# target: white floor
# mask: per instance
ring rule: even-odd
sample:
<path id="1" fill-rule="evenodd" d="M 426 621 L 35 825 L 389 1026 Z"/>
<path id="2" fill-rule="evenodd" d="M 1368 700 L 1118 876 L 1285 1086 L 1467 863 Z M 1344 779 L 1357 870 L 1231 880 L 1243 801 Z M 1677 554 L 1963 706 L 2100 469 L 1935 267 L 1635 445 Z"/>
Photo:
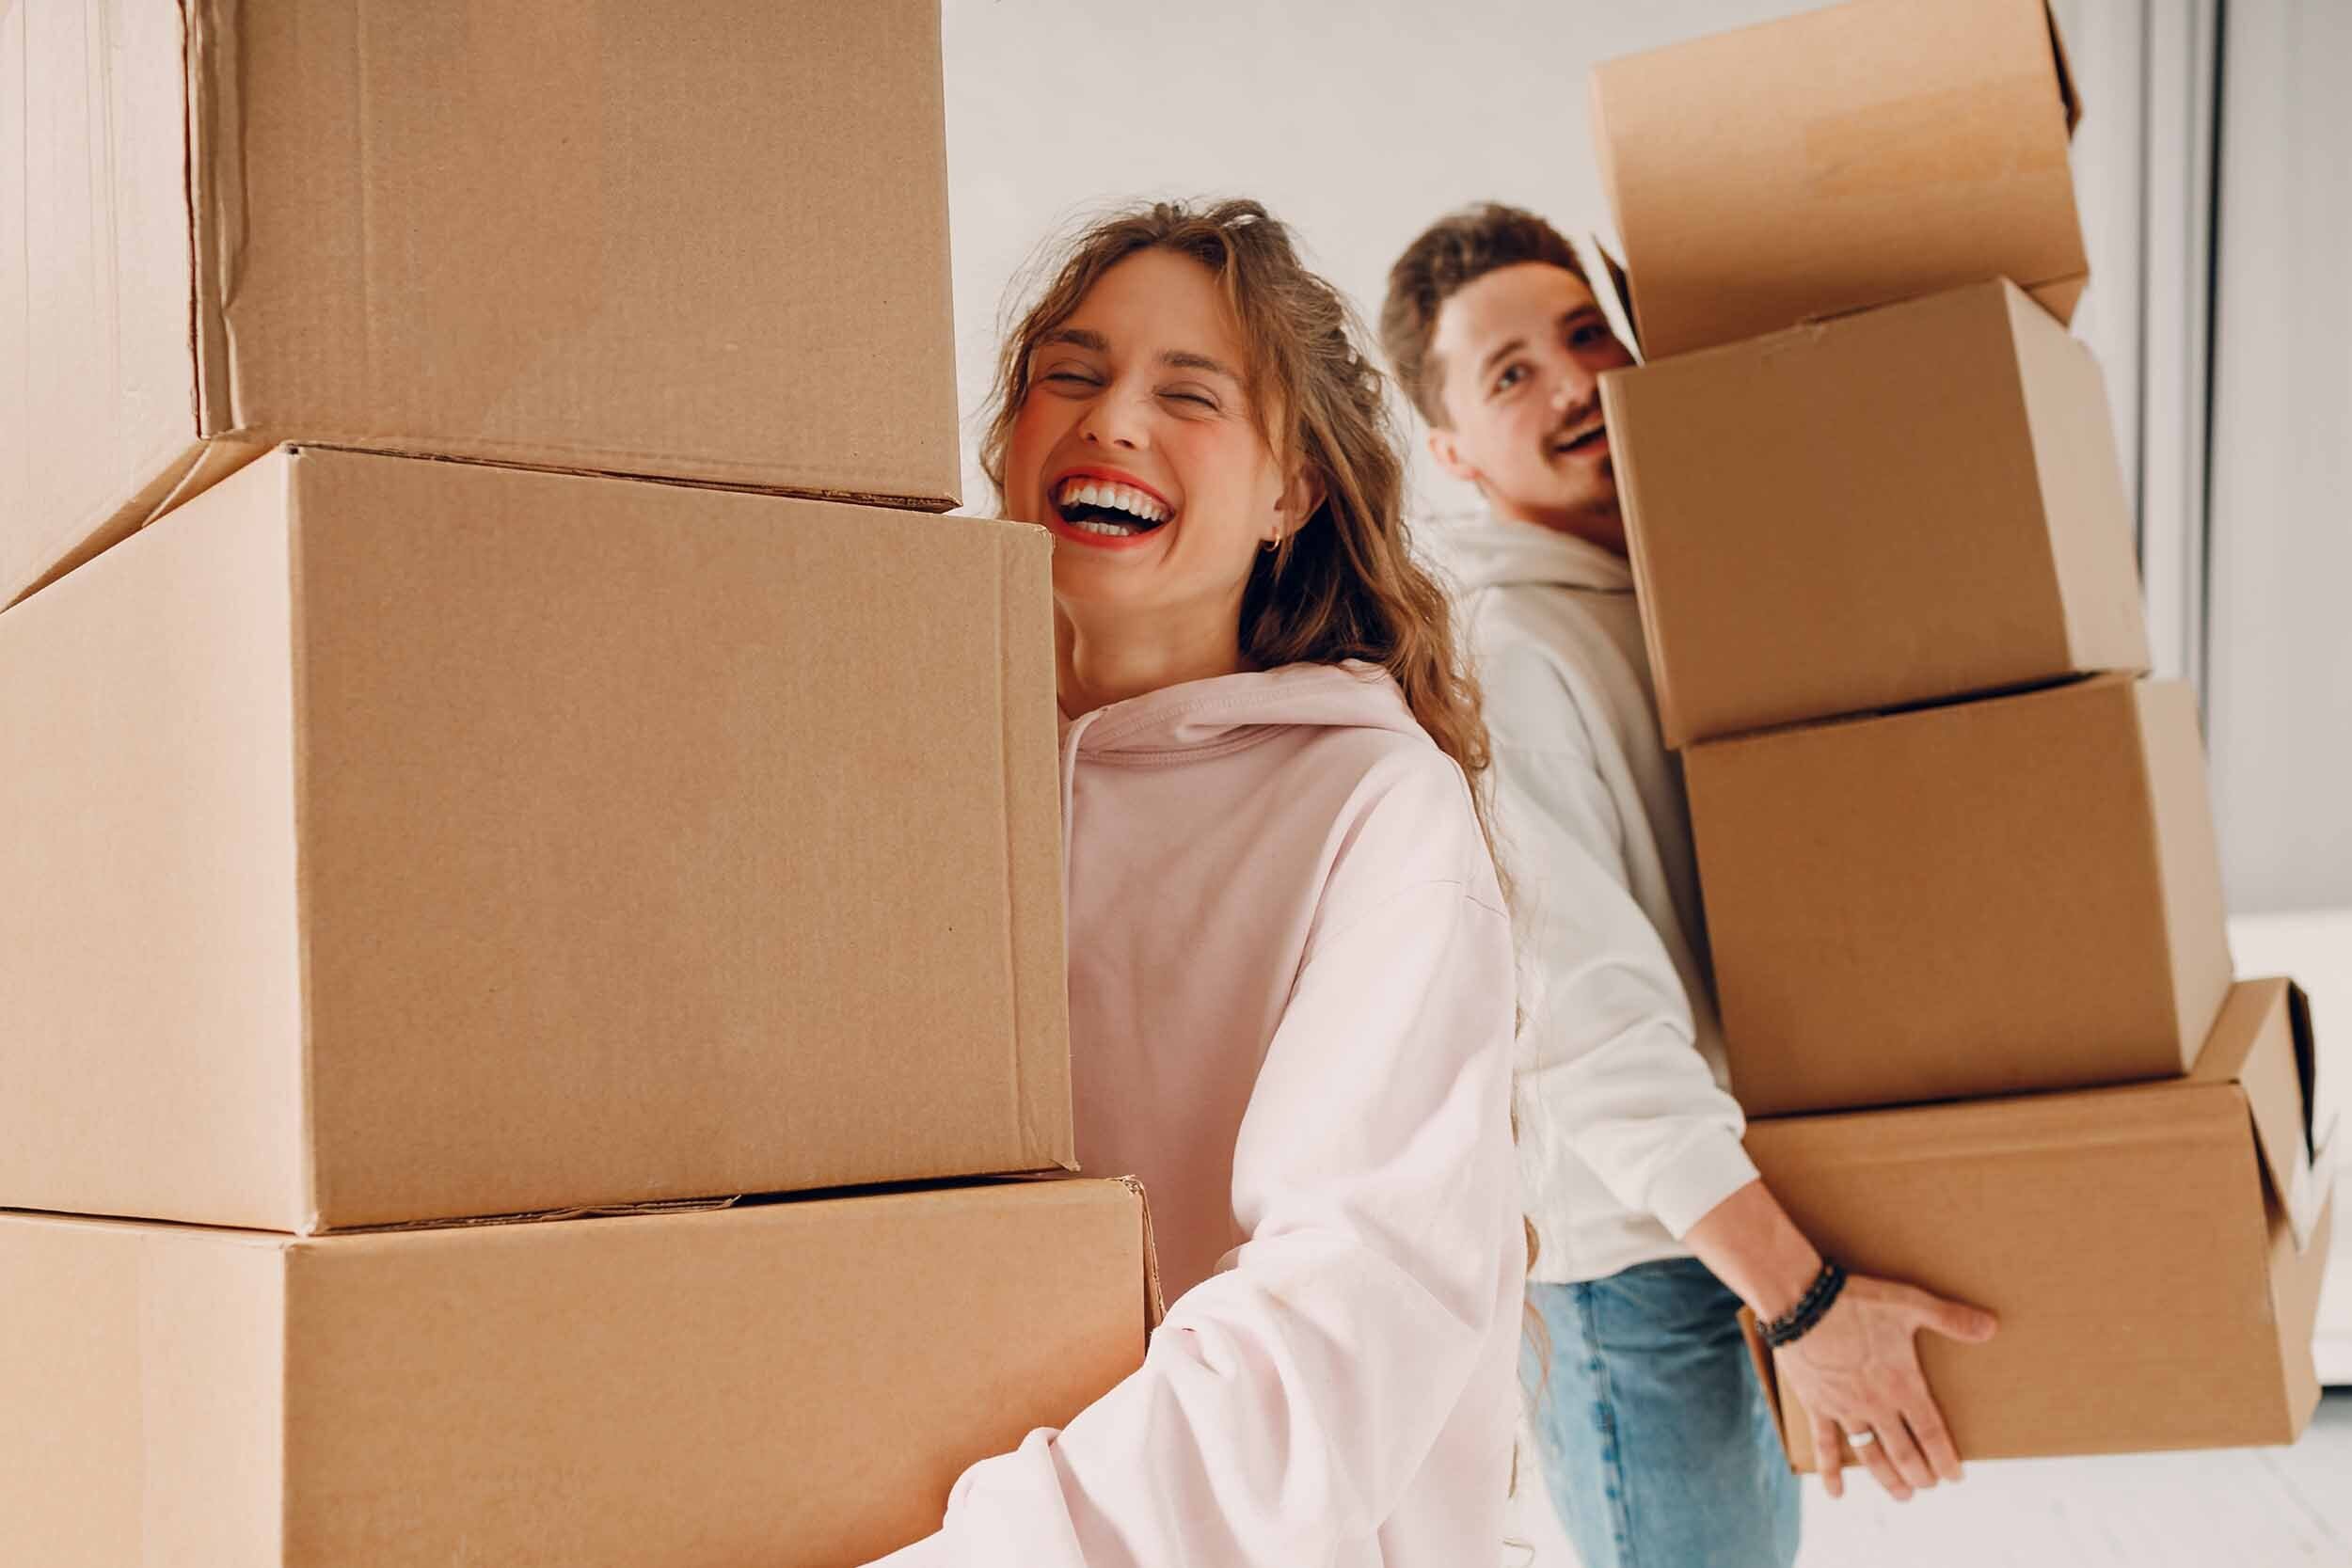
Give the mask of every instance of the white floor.
<path id="1" fill-rule="evenodd" d="M 2305 1437 L 2293 1448 L 1979 1464 L 1964 1481 L 1897 1505 L 1857 1473 L 1841 1501 L 1832 1502 L 1814 1481 L 1806 1481 L 1805 1534 L 1799 1568 L 2352 1568 L 2352 1389 L 2330 1392 Z M 1540 1481 L 1527 1468 L 1516 1505 L 1508 1568 L 1575 1568 L 1576 1557 L 1542 1497 Z"/>

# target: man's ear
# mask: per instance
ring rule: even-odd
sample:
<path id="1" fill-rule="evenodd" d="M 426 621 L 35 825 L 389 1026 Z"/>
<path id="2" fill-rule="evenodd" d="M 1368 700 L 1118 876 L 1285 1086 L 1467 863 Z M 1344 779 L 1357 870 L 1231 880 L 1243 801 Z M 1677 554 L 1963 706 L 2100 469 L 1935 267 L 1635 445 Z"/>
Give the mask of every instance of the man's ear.
<path id="1" fill-rule="evenodd" d="M 1428 451 L 1443 471 L 1453 478 L 1475 485 L 1483 485 L 1483 476 L 1461 453 L 1454 433 L 1447 429 L 1432 427 L 1428 435 Z"/>

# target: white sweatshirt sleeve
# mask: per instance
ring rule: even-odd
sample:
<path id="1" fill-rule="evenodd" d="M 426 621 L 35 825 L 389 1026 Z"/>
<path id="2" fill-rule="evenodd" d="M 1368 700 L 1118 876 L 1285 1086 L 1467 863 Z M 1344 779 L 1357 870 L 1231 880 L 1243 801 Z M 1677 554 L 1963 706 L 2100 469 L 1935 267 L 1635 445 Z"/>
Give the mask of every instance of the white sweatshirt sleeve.
<path id="1" fill-rule="evenodd" d="M 1016 1452 L 978 1464 L 957 1483 L 943 1531 L 885 1560 L 890 1568 L 1286 1568 L 1329 1560 L 1338 1543 L 1371 1538 L 1394 1508 L 1494 1353 L 1498 1332 L 1516 1338 L 1525 1266 L 1518 1183 L 1508 1122 L 1513 975 L 1507 919 L 1486 888 L 1432 879 L 1386 891 L 1315 937 L 1256 1082 L 1235 1151 L 1232 1201 L 1248 1239 L 1216 1273 L 1180 1298 L 1152 1338 L 1144 1366 L 1059 1432 L 1035 1432 Z M 1495 1409 L 1494 1473 L 1462 1477 L 1464 1487 L 1501 1491 L 1512 1429 L 1507 1370 Z M 1386 832 L 1428 832 L 1427 817 L 1375 808 Z M 1468 800 L 1449 768 L 1449 811 L 1468 823 Z"/>
<path id="2" fill-rule="evenodd" d="M 1695 1048 L 1691 1006 L 1680 974 L 1631 889 L 1623 846 L 1627 832 L 1648 832 L 1646 818 L 1621 812 L 1603 778 L 1583 715 L 1560 676 L 1538 657 L 1496 657 L 1483 669 L 1494 727 L 1493 811 L 1519 935 L 1526 1024 L 1519 1038 L 1518 1070 L 1521 1134 L 1535 1161 L 1580 1160 L 1626 1208 L 1654 1215 L 1676 1238 L 1757 1174 L 1741 1145 L 1744 1117 Z M 1560 1185 L 1538 1176 L 1531 1198 L 1539 1205 Z"/>

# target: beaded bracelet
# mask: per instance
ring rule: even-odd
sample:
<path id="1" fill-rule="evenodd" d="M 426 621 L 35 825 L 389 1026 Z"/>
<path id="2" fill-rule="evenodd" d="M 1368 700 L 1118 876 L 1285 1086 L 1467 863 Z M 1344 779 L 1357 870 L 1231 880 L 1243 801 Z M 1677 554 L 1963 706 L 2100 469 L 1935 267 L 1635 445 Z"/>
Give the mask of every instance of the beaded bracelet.
<path id="1" fill-rule="evenodd" d="M 1760 1326 L 1758 1331 L 1767 1347 L 1778 1348 L 1797 1340 L 1818 1324 L 1840 1294 L 1847 1276 L 1845 1271 L 1836 1261 L 1825 1261 L 1820 1274 L 1795 1306 L 1785 1315 Z"/>

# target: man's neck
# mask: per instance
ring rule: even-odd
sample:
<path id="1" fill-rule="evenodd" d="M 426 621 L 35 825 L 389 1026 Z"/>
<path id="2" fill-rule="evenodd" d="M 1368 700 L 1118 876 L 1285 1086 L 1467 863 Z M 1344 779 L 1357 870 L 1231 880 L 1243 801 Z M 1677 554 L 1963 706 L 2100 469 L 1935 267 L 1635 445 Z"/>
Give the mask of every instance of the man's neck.
<path id="1" fill-rule="evenodd" d="M 1583 540 L 1622 560 L 1629 556 L 1620 512 L 1613 508 L 1603 510 L 1568 510 L 1524 506 L 1486 491 L 1486 499 L 1498 517 L 1522 522 Z"/>
<path id="2" fill-rule="evenodd" d="M 1237 673 L 1250 667 L 1239 649 L 1237 637 L 1238 601 L 1226 615 L 1203 614 L 1194 606 L 1146 616 L 1127 613 L 1095 619 L 1057 607 L 1057 685 L 1062 711 L 1072 719 L 1099 707 L 1186 682 Z"/>

